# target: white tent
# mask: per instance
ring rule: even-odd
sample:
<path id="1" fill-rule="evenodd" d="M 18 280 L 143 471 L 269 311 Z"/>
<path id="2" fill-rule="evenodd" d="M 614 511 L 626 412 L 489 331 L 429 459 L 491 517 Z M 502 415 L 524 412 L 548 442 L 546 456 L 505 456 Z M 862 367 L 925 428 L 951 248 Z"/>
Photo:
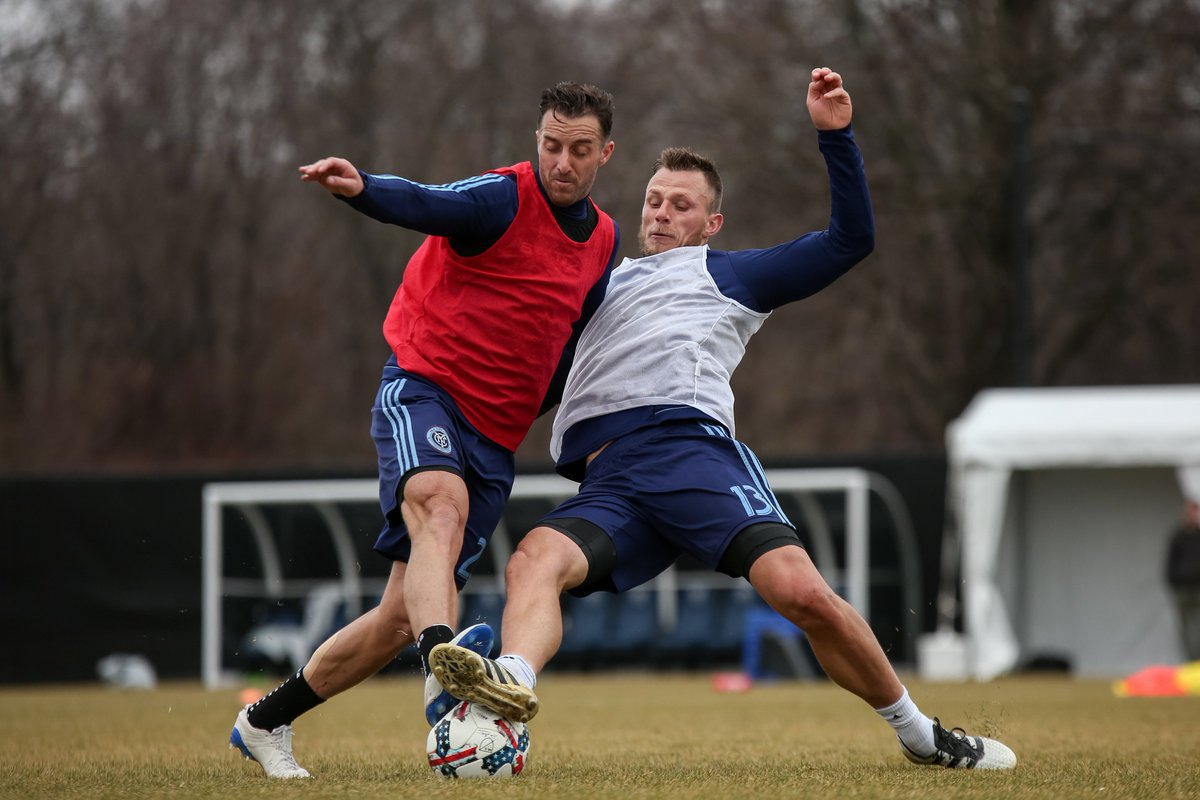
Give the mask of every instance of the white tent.
<path id="1" fill-rule="evenodd" d="M 1183 660 L 1164 576 L 1167 539 L 1179 519 L 1184 495 L 1200 498 L 1200 385 L 1105 388 L 1000 389 L 981 392 L 948 430 L 950 502 L 961 541 L 961 585 L 968 674 L 987 680 L 1039 656 L 1064 658 L 1080 676 L 1119 676 L 1153 663 L 1177 663 Z"/>

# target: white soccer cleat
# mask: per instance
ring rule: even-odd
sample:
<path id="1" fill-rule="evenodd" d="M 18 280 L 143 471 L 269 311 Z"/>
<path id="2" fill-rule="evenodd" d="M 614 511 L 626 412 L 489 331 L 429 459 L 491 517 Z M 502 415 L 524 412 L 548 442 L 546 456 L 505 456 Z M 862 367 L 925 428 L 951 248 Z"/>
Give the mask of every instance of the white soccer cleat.
<path id="1" fill-rule="evenodd" d="M 954 769 L 1010 769 L 1015 767 L 1017 759 L 1014 752 L 1001 742 L 984 737 L 970 736 L 961 728 L 945 729 L 935 716 L 933 723 L 933 728 L 936 750 L 933 755 L 921 756 L 913 752 L 901 741 L 901 748 L 907 758 L 914 763 L 939 766 Z"/>
<path id="2" fill-rule="evenodd" d="M 484 657 L 468 649 L 450 644 L 439 644 L 430 651 L 429 660 L 431 674 L 453 696 L 478 704 L 495 712 L 504 718 L 524 723 L 533 718 L 538 710 L 538 698 L 532 690 L 522 684 L 509 671 L 492 659 Z"/>
<path id="3" fill-rule="evenodd" d="M 309 772 L 296 763 L 292 750 L 293 731 L 290 725 L 283 725 L 269 731 L 256 728 L 249 723 L 247 712 L 251 706 L 247 705 L 240 711 L 230 734 L 230 747 L 239 749 L 246 759 L 253 760 L 260 764 L 268 777 L 282 779 L 311 777 Z"/>
<path id="4" fill-rule="evenodd" d="M 425 680 L 424 695 L 425 714 L 429 724 L 434 725 L 459 703 L 460 699 L 447 692 L 434 676 L 431 669 Z M 494 644 L 494 632 L 487 623 L 478 623 L 464 629 L 451 640 L 450 644 L 466 648 L 484 657 L 489 656 Z"/>

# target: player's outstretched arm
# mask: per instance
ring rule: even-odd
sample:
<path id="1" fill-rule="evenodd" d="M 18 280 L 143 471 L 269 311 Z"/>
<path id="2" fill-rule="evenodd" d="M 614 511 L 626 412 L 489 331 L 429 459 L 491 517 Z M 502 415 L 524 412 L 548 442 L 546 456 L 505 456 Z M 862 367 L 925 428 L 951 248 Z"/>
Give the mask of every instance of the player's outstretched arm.
<path id="1" fill-rule="evenodd" d="M 298 168 L 302 181 L 318 183 L 334 194 L 349 198 L 357 196 L 363 191 L 364 185 L 361 175 L 351 162 L 345 159 L 336 157 L 328 157 Z"/>
<path id="2" fill-rule="evenodd" d="M 817 130 L 836 130 L 844 128 L 850 124 L 852 116 L 852 105 L 850 97 L 844 86 L 841 75 L 826 67 L 812 69 L 812 80 L 808 86 L 807 105 L 812 120 Z"/>

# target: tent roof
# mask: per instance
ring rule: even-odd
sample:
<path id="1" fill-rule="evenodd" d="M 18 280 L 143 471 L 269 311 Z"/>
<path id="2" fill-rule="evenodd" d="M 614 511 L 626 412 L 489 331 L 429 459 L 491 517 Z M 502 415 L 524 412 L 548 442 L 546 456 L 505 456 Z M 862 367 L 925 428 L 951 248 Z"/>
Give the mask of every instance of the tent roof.
<path id="1" fill-rule="evenodd" d="M 1095 388 L 990 389 L 979 393 L 947 430 L 947 444 L 951 463 L 959 467 L 979 466 L 1005 468 L 1142 465 L 1200 466 L 1200 385 Z"/>

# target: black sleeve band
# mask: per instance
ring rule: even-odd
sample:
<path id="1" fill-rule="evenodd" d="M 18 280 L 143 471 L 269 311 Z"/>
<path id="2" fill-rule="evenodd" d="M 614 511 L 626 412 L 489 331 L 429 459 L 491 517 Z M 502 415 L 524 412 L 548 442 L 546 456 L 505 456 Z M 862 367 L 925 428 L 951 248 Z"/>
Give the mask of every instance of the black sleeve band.
<path id="1" fill-rule="evenodd" d="M 616 565 L 617 557 L 615 546 L 607 533 L 590 521 L 580 518 L 561 518 L 539 521 L 540 525 L 559 531 L 575 542 L 583 552 L 588 562 L 588 571 L 585 580 L 578 586 L 567 591 L 574 596 L 584 596 L 598 590 L 616 591 L 611 579 L 611 575 Z"/>
<path id="2" fill-rule="evenodd" d="M 795 530 L 778 522 L 765 522 L 751 525 L 738 532 L 727 547 L 717 567 L 717 571 L 735 577 L 747 577 L 753 563 L 765 553 L 783 546 L 803 546 Z"/>

